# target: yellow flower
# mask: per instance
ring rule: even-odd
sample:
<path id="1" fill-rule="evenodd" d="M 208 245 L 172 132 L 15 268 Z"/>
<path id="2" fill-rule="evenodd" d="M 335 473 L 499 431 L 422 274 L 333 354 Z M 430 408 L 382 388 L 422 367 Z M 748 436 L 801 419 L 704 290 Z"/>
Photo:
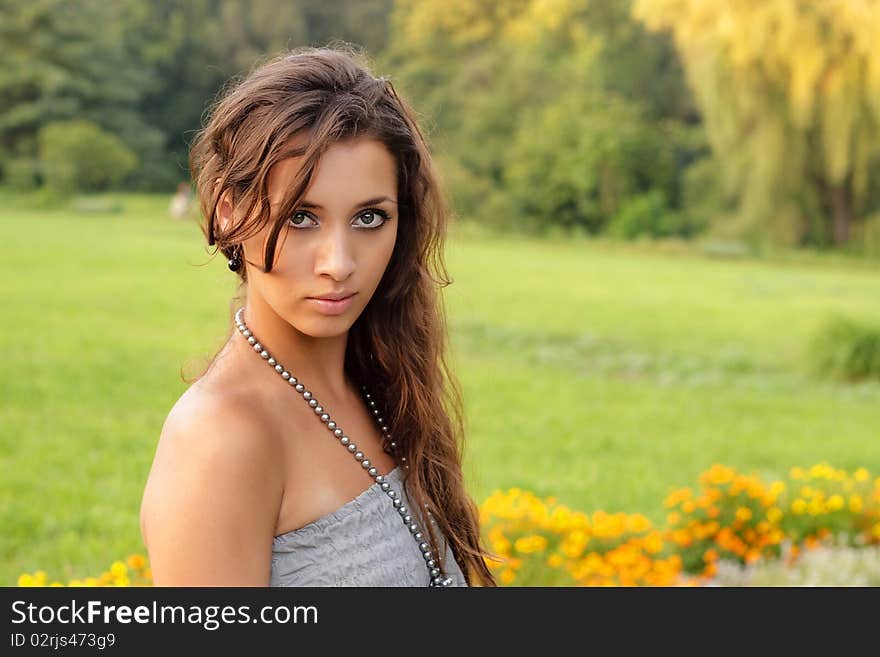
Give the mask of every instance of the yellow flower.
<path id="1" fill-rule="evenodd" d="M 559 549 L 568 557 L 573 559 L 580 557 L 588 541 L 582 534 L 582 532 L 575 531 L 566 536 L 560 544 Z"/>
<path id="2" fill-rule="evenodd" d="M 552 554 L 547 560 L 547 565 L 553 568 L 557 568 L 562 565 L 564 561 L 561 555 L 557 554 Z"/>
<path id="3" fill-rule="evenodd" d="M 857 514 L 861 512 L 863 507 L 863 503 L 862 498 L 858 495 L 852 495 L 849 499 L 849 509 L 852 513 Z"/>
<path id="4" fill-rule="evenodd" d="M 633 514 L 627 517 L 627 531 L 635 533 L 641 533 L 646 531 L 651 528 L 651 523 L 649 519 L 641 514 Z"/>
<path id="5" fill-rule="evenodd" d="M 500 575 L 500 579 L 503 585 L 510 585 L 515 579 L 515 575 L 514 571 L 509 569 L 505 569 Z"/>
<path id="6" fill-rule="evenodd" d="M 563 531 L 572 520 L 572 513 L 565 507 L 555 507 L 550 517 L 550 529 L 554 531 Z"/>
<path id="7" fill-rule="evenodd" d="M 774 524 L 779 522 L 783 518 L 783 513 L 780 508 L 774 506 L 769 508 L 766 512 L 766 516 L 769 521 Z"/>
<path id="8" fill-rule="evenodd" d="M 709 470 L 700 475 L 700 480 L 705 483 L 716 485 L 721 485 L 729 482 L 735 477 L 735 470 L 717 463 L 711 466 Z"/>
<path id="9" fill-rule="evenodd" d="M 501 556 L 509 556 L 508 551 L 511 546 L 510 542 L 505 539 L 499 539 L 490 541 L 491 550 Z"/>
<path id="10" fill-rule="evenodd" d="M 668 495 L 664 501 L 664 505 L 668 508 L 676 505 L 682 501 L 689 500 L 692 495 L 692 490 L 689 488 L 683 488 L 674 491 Z"/>
<path id="11" fill-rule="evenodd" d="M 835 472 L 833 468 L 831 468 L 829 464 L 823 462 L 812 467 L 809 472 L 813 478 L 831 480 L 835 478 Z"/>
<path id="12" fill-rule="evenodd" d="M 843 508 L 844 504 L 844 501 L 842 496 L 838 494 L 833 494 L 828 500 L 827 504 L 830 511 L 835 511 Z"/>
<path id="13" fill-rule="evenodd" d="M 805 474 L 804 470 L 800 467 L 795 466 L 791 468 L 790 473 L 790 478 L 796 480 L 801 480 L 805 479 Z"/>
<path id="14" fill-rule="evenodd" d="M 538 535 L 532 535 L 518 538 L 514 544 L 514 549 L 518 552 L 525 554 L 537 552 L 545 549 L 547 545 L 547 540 L 544 536 Z"/>
<path id="15" fill-rule="evenodd" d="M 764 496 L 765 490 L 764 486 L 758 480 L 753 480 L 748 486 L 746 490 L 749 497 L 753 499 L 760 499 Z"/>
<path id="16" fill-rule="evenodd" d="M 121 561 L 115 561 L 111 566 L 110 573 L 115 577 L 119 577 L 127 574 L 128 569 L 126 565 Z"/>
<path id="17" fill-rule="evenodd" d="M 34 587 L 34 579 L 29 573 L 24 573 L 19 576 L 18 581 L 18 587 Z"/>
<path id="18" fill-rule="evenodd" d="M 734 479 L 729 491 L 730 496 L 736 496 L 749 487 L 750 481 L 748 477 L 743 475 L 737 475 Z"/>
<path id="19" fill-rule="evenodd" d="M 644 544 L 645 550 L 651 554 L 655 554 L 659 552 L 663 549 L 663 540 L 660 532 L 654 531 L 644 538 Z"/>
<path id="20" fill-rule="evenodd" d="M 856 481 L 861 482 L 867 481 L 870 477 L 869 472 L 863 467 L 856 470 L 853 475 Z"/>
<path id="21" fill-rule="evenodd" d="M 737 510 L 735 515 L 737 520 L 744 522 L 748 521 L 752 516 L 752 511 L 747 507 L 739 507 Z"/>
<path id="22" fill-rule="evenodd" d="M 792 502 L 791 508 L 794 513 L 798 515 L 801 515 L 805 513 L 807 509 L 807 504 L 803 499 L 799 498 Z"/>
<path id="23" fill-rule="evenodd" d="M 64 586 L 61 582 L 55 581 L 48 586 L 53 587 L 62 587 Z"/>

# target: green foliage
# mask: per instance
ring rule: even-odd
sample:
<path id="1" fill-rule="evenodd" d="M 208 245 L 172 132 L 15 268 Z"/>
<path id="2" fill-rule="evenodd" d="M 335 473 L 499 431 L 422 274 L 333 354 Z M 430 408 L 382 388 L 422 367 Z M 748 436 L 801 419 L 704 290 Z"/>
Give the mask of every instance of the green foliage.
<path id="1" fill-rule="evenodd" d="M 309 45 L 323 45 L 336 39 L 362 45 L 374 52 L 385 45 L 391 0 L 342 0 L 332 3 L 315 0 L 291 0 L 281 3 L 271 0 L 193 0 L 183 3 L 176 0 L 159 0 L 147 3 L 131 0 L 132 7 L 131 27 L 127 39 L 141 66 L 153 72 L 156 83 L 148 88 L 137 104 L 138 111 L 147 123 L 162 130 L 162 142 L 149 159 L 141 157 L 142 166 L 133 182 L 141 189 L 174 189 L 179 182 L 188 178 L 188 147 L 194 133 L 201 126 L 203 114 L 226 82 L 243 75 L 256 65 L 284 50 Z"/>
<path id="2" fill-rule="evenodd" d="M 691 237 L 696 231 L 696 227 L 688 223 L 683 214 L 670 209 L 663 193 L 660 189 L 655 188 L 647 192 L 627 199 L 612 219 L 607 229 L 610 235 L 626 239 L 633 239 L 644 236 L 653 237 Z"/>
<path id="3" fill-rule="evenodd" d="M 688 147 L 675 126 L 690 113 L 690 103 L 672 46 L 664 35 L 649 34 L 629 17 L 629 0 L 612 0 L 600 3 L 578 0 L 549 3 L 527 0 L 499 4 L 465 0 L 455 4 L 455 11 L 439 0 L 413 2 L 400 0 L 392 17 L 392 41 L 380 61 L 418 108 L 426 108 L 436 150 L 442 154 L 455 205 L 462 214 L 496 226 L 551 232 L 552 227 L 600 233 L 626 198 L 658 186 L 674 208 L 679 205 L 680 149 Z"/>
<path id="4" fill-rule="evenodd" d="M 853 234 L 853 238 L 848 248 L 854 253 L 874 258 L 880 258 L 880 210 L 867 217 L 861 222 L 854 226 Z"/>
<path id="5" fill-rule="evenodd" d="M 703 227 L 710 226 L 724 236 L 725 224 L 736 211 L 736 196 L 727 189 L 720 162 L 718 158 L 707 156 L 695 160 L 684 170 L 682 178 L 682 208 L 690 223 Z"/>
<path id="6" fill-rule="evenodd" d="M 137 33 L 136 17 L 137 5 L 131 0 L 110 3 L 93 0 L 71 3 L 60 0 L 36 0 L 19 3 L 6 0 L 0 2 L 0 36 L 3 46 L 0 50 L 0 163 L 6 172 L 9 160 L 37 159 L 37 134 L 42 127 L 54 122 L 75 119 L 90 121 L 105 131 L 121 136 L 127 148 L 143 159 L 161 147 L 162 134 L 147 122 L 137 108 L 138 100 L 157 83 L 152 69 L 140 60 L 133 35 Z"/>
<path id="7" fill-rule="evenodd" d="M 252 66 L 284 49 L 324 43 L 336 39 L 363 43 L 373 49 L 382 48 L 387 37 L 387 18 L 392 0 L 344 0 L 330 4 L 316 0 L 296 0 L 280 3 L 269 0 L 157 0 L 153 2 L 85 0 L 74 3 L 57 0 L 0 1 L 0 169 L 8 173 L 10 161 L 36 159 L 38 131 L 50 122 L 84 118 L 116 136 L 136 155 L 139 165 L 123 182 L 127 188 L 170 191 L 188 177 L 188 146 L 207 106 L 227 80 L 248 71 Z M 26 177 L 21 165 L 12 165 L 18 188 Z"/>
<path id="8" fill-rule="evenodd" d="M 607 94 L 587 95 L 578 92 L 546 107 L 534 120 L 524 118 L 513 140 L 504 174 L 505 191 L 530 225 L 539 227 L 544 221 L 568 227 L 581 226 L 594 233 L 602 231 L 627 199 L 653 188 L 659 198 L 666 198 L 666 190 L 671 188 L 674 180 L 674 165 L 672 148 L 656 125 L 645 122 L 636 106 Z"/>
<path id="9" fill-rule="evenodd" d="M 81 120 L 50 123 L 41 129 L 38 135 L 40 160 L 46 185 L 56 192 L 63 194 L 79 191 L 90 191 L 106 189 L 118 185 L 137 164 L 136 156 L 115 136 L 103 131 L 93 123 Z"/>
<path id="10" fill-rule="evenodd" d="M 3 169 L 3 181 L 11 190 L 22 192 L 28 192 L 34 190 L 39 186 L 40 180 L 40 167 L 37 159 L 24 157 L 10 160 L 5 163 Z"/>
<path id="11" fill-rule="evenodd" d="M 811 364 L 816 371 L 823 375 L 850 380 L 880 379 L 880 324 L 859 321 L 841 316 L 836 316 L 826 321 L 810 342 L 808 351 Z"/>

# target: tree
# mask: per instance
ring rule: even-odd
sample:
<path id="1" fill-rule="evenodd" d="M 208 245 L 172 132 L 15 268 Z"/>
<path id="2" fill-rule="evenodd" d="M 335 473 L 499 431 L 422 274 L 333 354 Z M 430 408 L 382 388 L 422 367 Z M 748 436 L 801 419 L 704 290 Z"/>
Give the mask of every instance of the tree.
<path id="1" fill-rule="evenodd" d="M 300 2 L 273 3 L 268 0 L 194 0 L 184 3 L 173 0 L 157 0 L 146 3 L 135 0 L 125 0 L 128 29 L 124 40 L 142 67 L 152 72 L 155 83 L 144 89 L 137 104 L 137 110 L 146 122 L 157 127 L 162 135 L 158 157 L 144 162 L 138 182 L 151 189 L 172 189 L 183 179 L 188 178 L 188 147 L 206 109 L 226 81 L 246 72 L 260 60 L 288 47 L 303 45 L 306 40 Z"/>
<path id="2" fill-rule="evenodd" d="M 270 0 L 156 0 L 149 2 L 133 0 L 66 2 L 62 0 L 0 0 L 0 177 L 11 171 L 17 178 L 32 178 L 39 130 L 48 123 L 76 118 L 88 120 L 120 138 L 141 164 L 126 180 L 129 187 L 170 190 L 188 176 L 188 145 L 208 106 L 226 82 L 248 72 L 252 67 L 286 49 L 341 40 L 377 49 L 385 44 L 391 0 L 344 0 L 335 3 L 301 0 L 280 3 Z"/>
<path id="3" fill-rule="evenodd" d="M 459 212 L 506 226 L 546 226 L 548 222 L 597 230 L 605 225 L 624 195 L 640 189 L 644 178 L 640 171 L 622 171 L 620 167 L 636 165 L 638 159 L 624 155 L 633 134 L 649 135 L 638 168 L 659 171 L 655 177 L 670 183 L 663 196 L 677 202 L 674 174 L 670 182 L 667 155 L 672 144 L 654 147 L 672 134 L 664 126 L 665 119 L 680 120 L 693 115 L 675 53 L 667 37 L 649 34 L 629 16 L 629 0 L 514 0 L 502 3 L 479 0 L 398 0 L 392 15 L 392 39 L 381 63 L 425 115 Z M 606 165 L 579 150 L 599 144 L 620 158 Z M 553 160 L 554 165 L 539 171 L 537 161 Z M 519 213 L 525 221 L 511 222 L 511 212 Z M 638 126 L 620 124 L 620 120 L 638 122 Z M 616 122 L 612 113 L 624 107 Z M 562 125 L 571 120 L 577 128 Z"/>
<path id="4" fill-rule="evenodd" d="M 37 136 L 41 127 L 51 122 L 74 118 L 91 121 L 107 132 L 119 135 L 136 154 L 142 155 L 156 146 L 161 137 L 158 131 L 142 120 L 136 106 L 145 89 L 153 83 L 150 71 L 141 66 L 131 54 L 126 39 L 125 8 L 120 5 L 92 0 L 70 3 L 59 0 L 32 0 L 28 2 L 0 1 L 0 169 L 11 161 L 33 159 L 37 150 Z"/>
<path id="5" fill-rule="evenodd" d="M 670 139 L 652 123 L 645 121 L 637 105 L 609 94 L 580 90 L 560 97 L 531 117 L 524 117 L 513 141 L 504 175 L 506 204 L 545 228 L 551 224 L 571 227 L 578 226 L 594 234 L 604 230 L 612 217 L 616 215 L 626 200 L 653 189 L 664 206 L 673 191 L 675 173 Z"/>
<path id="6" fill-rule="evenodd" d="M 654 30 L 670 30 L 683 60 L 688 80 L 703 114 L 710 143 L 729 184 L 738 196 L 741 222 L 749 231 L 772 231 L 793 243 L 846 243 L 853 225 L 880 204 L 874 181 L 880 168 L 880 60 L 876 51 L 880 38 L 880 0 L 636 0 L 633 14 Z"/>
<path id="7" fill-rule="evenodd" d="M 77 191 L 99 191 L 118 185 L 137 164 L 136 158 L 115 135 L 103 131 L 93 123 L 78 119 L 66 121 L 49 123 L 41 128 L 38 136 L 41 171 L 47 187 L 57 193 L 68 194 Z"/>

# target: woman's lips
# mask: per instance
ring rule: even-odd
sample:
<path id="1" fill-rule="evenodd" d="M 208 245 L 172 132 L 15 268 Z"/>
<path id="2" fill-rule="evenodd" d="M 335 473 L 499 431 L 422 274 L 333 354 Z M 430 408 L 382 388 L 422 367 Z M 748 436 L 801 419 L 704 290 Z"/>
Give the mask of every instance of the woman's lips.
<path id="1" fill-rule="evenodd" d="M 354 294 L 340 300 L 335 300 L 309 297 L 308 300 L 311 301 L 317 311 L 327 315 L 338 315 L 344 313 L 351 305 Z"/>

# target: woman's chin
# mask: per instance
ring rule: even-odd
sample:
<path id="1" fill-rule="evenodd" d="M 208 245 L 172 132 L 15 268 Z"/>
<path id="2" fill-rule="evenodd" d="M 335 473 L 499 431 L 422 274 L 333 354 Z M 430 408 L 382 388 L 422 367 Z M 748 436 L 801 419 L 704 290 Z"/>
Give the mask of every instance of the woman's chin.
<path id="1" fill-rule="evenodd" d="M 314 338 L 331 338 L 340 336 L 348 332 L 352 323 L 341 317 L 323 317 L 296 327 L 304 334 Z"/>

